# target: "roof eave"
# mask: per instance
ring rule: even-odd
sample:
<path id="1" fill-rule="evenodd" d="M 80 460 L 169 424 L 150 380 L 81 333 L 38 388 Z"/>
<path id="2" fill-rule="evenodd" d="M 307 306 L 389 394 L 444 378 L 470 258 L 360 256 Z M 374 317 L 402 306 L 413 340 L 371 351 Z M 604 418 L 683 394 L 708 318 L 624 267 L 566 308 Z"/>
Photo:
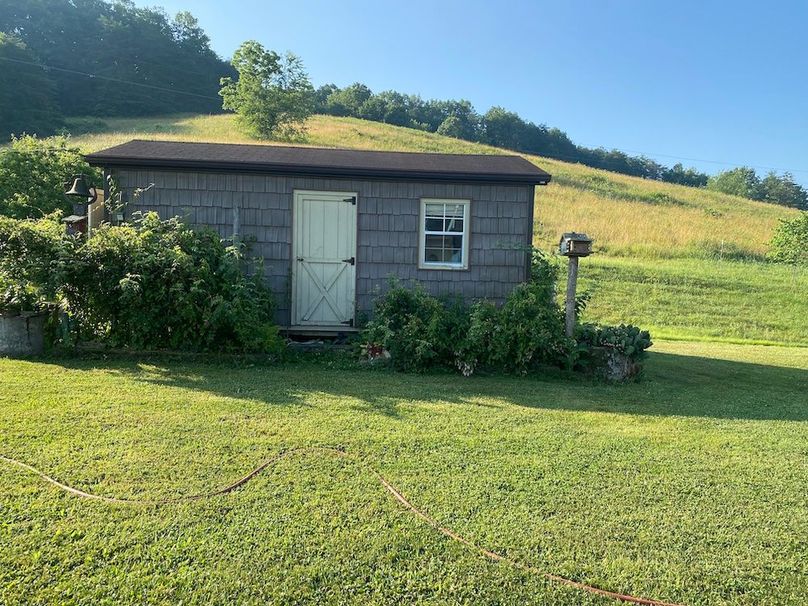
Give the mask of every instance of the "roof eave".
<path id="1" fill-rule="evenodd" d="M 406 180 L 503 183 L 545 185 L 550 182 L 551 176 L 547 174 L 526 175 L 522 174 L 441 172 L 431 171 L 406 171 L 317 166 L 297 166 L 248 163 L 240 162 L 207 162 L 195 160 L 169 160 L 157 158 L 136 159 L 90 154 L 84 157 L 90 165 L 107 168 L 151 168 L 168 170 L 175 169 L 188 169 L 205 171 L 250 173 L 251 174 L 277 174 L 331 178 L 364 178 L 390 180 L 395 179 Z"/>

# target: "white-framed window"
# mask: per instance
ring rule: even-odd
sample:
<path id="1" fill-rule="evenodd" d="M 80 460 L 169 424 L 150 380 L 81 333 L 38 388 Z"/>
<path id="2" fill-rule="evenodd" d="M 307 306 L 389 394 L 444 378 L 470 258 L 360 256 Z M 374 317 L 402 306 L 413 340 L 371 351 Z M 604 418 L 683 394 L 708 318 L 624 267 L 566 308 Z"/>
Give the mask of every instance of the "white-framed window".
<path id="1" fill-rule="evenodd" d="M 468 269 L 470 212 L 470 200 L 430 199 L 425 198 L 421 200 L 420 225 L 419 267 L 425 269 Z"/>

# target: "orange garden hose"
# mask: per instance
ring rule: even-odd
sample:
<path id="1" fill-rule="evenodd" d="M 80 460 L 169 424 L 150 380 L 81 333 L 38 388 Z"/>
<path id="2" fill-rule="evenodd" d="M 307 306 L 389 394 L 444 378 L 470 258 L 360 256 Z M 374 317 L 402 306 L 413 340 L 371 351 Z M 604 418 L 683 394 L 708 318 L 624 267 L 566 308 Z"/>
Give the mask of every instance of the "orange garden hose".
<path id="1" fill-rule="evenodd" d="M 624 594 L 603 589 L 547 572 L 537 568 L 511 559 L 480 546 L 465 537 L 442 525 L 429 515 L 412 504 L 400 491 L 375 469 L 360 458 L 336 447 L 324 446 L 294 448 L 285 450 L 269 458 L 249 473 L 232 483 L 218 490 L 175 498 L 150 500 L 142 499 L 126 499 L 93 494 L 77 489 L 62 483 L 30 465 L 12 458 L 0 455 L 0 460 L 16 466 L 36 475 L 64 491 L 79 497 L 110 503 L 134 505 L 163 505 L 204 499 L 228 493 L 245 484 L 264 470 L 281 459 L 291 455 L 312 452 L 326 453 L 353 461 L 367 468 L 387 491 L 402 505 L 440 533 L 476 551 L 491 560 L 508 564 L 521 570 L 542 576 L 549 580 L 590 593 L 625 602 L 650 606 L 682 606 L 678 604 Z"/>

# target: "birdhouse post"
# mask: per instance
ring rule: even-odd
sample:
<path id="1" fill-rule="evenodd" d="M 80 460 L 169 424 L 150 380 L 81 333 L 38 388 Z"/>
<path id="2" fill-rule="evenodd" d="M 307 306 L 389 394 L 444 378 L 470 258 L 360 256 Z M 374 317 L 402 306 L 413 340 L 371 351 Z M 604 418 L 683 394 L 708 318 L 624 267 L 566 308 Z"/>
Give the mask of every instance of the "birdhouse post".
<path id="1" fill-rule="evenodd" d="M 559 243 L 559 250 L 560 254 L 569 258 L 568 275 L 565 308 L 566 316 L 565 321 L 566 335 L 571 338 L 574 333 L 576 314 L 575 308 L 578 270 L 578 259 L 591 254 L 593 240 L 586 235 L 574 232 L 563 233 Z"/>

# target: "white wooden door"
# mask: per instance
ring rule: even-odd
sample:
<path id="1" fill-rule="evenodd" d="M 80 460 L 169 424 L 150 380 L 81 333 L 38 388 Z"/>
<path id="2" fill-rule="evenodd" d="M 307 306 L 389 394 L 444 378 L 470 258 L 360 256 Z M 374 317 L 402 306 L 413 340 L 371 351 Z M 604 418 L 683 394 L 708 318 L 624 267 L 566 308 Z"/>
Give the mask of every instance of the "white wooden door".
<path id="1" fill-rule="evenodd" d="M 355 312 L 355 270 L 357 216 L 356 193 L 334 192 L 296 191 L 294 195 L 293 230 L 293 283 L 292 324 L 296 326 L 341 326 L 352 325 Z"/>

